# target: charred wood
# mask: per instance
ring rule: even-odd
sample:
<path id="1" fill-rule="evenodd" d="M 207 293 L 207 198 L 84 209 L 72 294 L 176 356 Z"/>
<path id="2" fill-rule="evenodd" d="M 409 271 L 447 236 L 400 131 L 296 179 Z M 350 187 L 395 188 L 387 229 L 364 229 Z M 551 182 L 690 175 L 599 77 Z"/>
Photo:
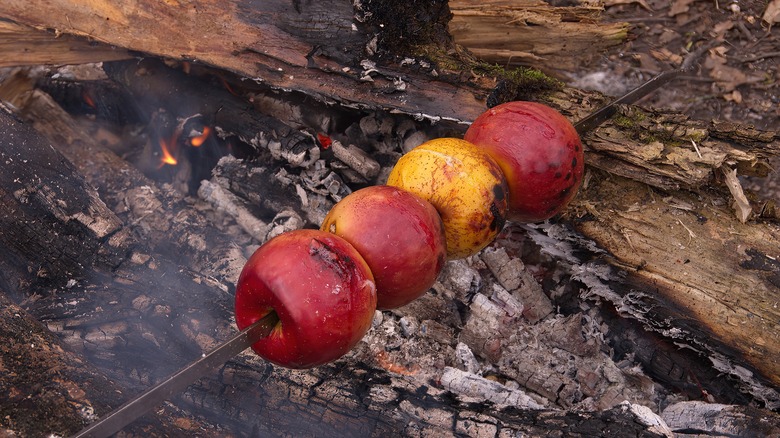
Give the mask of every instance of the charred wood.
<path id="1" fill-rule="evenodd" d="M 55 103 L 49 95 L 38 90 L 23 89 L 5 95 L 6 100 L 10 96 L 22 115 L 31 120 L 39 131 L 44 132 L 58 149 L 92 186 L 97 188 L 100 196 L 111 208 L 106 210 L 114 220 L 121 220 L 122 230 L 114 234 L 110 244 L 127 252 L 136 245 L 141 245 L 143 253 L 149 253 L 149 247 L 158 254 L 178 260 L 182 265 L 215 279 L 223 290 L 233 285 L 245 261 L 243 252 L 212 223 L 204 214 L 193 207 L 181 192 L 166 184 L 159 185 L 132 165 L 98 142 Z M 183 258 L 183 253 L 193 255 Z"/>
<path id="2" fill-rule="evenodd" d="M 89 357 L 74 352 L 35 317 L 7 298 L 5 288 L 0 288 L 0 335 L 4 342 L 0 350 L 0 389 L 4 395 L 0 408 L 0 434 L 7 436 L 44 437 L 53 435 L 66 436 L 74 434 L 90 423 L 120 405 L 124 399 L 138 392 L 102 373 L 104 368 L 96 367 Z M 152 413 L 128 428 L 127 433 L 149 436 L 171 436 L 181 430 L 182 423 L 207 430 L 211 426 L 190 418 L 174 408 L 162 413 Z"/>
<path id="3" fill-rule="evenodd" d="M 36 131 L 15 119 L 5 111 L 0 111 L 0 137 L 4 143 L 0 154 L 4 163 L 0 171 L 0 246 L 3 250 L 1 263 L 4 267 L 6 284 L 25 282 L 29 275 L 55 285 L 61 285 L 82 278 L 84 271 L 95 265 L 107 267 L 115 266 L 123 257 L 123 247 L 115 244 L 117 235 L 121 231 L 122 223 L 100 198 L 96 190 L 84 180 L 75 167 Z"/>

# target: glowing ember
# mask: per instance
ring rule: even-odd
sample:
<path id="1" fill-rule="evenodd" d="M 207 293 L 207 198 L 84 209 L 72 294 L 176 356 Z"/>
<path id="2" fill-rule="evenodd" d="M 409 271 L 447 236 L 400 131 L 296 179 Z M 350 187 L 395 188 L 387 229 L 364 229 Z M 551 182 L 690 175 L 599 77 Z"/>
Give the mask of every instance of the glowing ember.
<path id="1" fill-rule="evenodd" d="M 190 140 L 190 144 L 194 147 L 198 147 L 200 146 L 206 141 L 210 134 L 211 130 L 210 128 L 206 126 L 203 130 L 202 134 L 191 138 Z"/>
<path id="2" fill-rule="evenodd" d="M 323 149 L 328 149 L 332 144 L 332 139 L 328 136 L 324 134 L 320 133 L 317 133 L 317 138 Z"/>

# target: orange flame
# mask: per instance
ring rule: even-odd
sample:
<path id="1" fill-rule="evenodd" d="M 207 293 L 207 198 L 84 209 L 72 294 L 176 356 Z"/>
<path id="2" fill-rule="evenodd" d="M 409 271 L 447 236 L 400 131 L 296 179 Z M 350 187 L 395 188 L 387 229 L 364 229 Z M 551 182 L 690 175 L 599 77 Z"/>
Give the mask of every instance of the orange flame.
<path id="1" fill-rule="evenodd" d="M 176 157 L 177 153 L 177 145 L 180 133 L 180 132 L 177 128 L 168 140 L 163 139 L 165 138 L 160 138 L 159 142 L 161 149 L 162 155 L 160 165 L 162 167 L 167 164 L 168 165 L 175 165 L 179 162 Z"/>
<path id="2" fill-rule="evenodd" d="M 85 89 L 82 93 L 82 97 L 86 104 L 90 107 L 94 109 L 96 108 L 96 105 L 94 100 L 89 92 Z"/>
<path id="3" fill-rule="evenodd" d="M 193 137 L 190 140 L 191 145 L 194 147 L 198 147 L 200 146 L 206 141 L 210 134 L 211 130 L 208 126 L 207 126 L 203 128 L 203 131 L 201 135 Z"/>
<path id="4" fill-rule="evenodd" d="M 167 164 L 170 165 L 176 165 L 178 161 L 171 152 L 173 144 L 174 146 L 176 138 L 175 135 L 167 142 L 161 138 L 159 142 L 161 147 L 162 155 L 160 166 L 161 167 Z"/>

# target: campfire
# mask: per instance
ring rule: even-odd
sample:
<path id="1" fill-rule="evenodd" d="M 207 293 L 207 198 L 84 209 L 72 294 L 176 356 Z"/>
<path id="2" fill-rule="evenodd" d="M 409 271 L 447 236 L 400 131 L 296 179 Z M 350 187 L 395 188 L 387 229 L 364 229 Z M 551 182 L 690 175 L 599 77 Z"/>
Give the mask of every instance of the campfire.
<path id="1" fill-rule="evenodd" d="M 0 259 L 0 332 L 9 342 L 0 352 L 0 387 L 10 395 L 0 405 L 0 432 L 20 436 L 71 435 L 221 344 L 237 331 L 233 305 L 239 274 L 254 251 L 270 239 L 293 230 L 318 228 L 334 205 L 358 189 L 383 184 L 400 157 L 427 140 L 463 136 L 470 123 L 488 106 L 511 100 L 542 100 L 575 121 L 610 101 L 605 95 L 568 88 L 536 71 L 521 69 L 512 74 L 446 63 L 432 55 L 390 54 L 387 38 L 400 31 L 381 22 L 382 6 L 333 5 L 327 16 L 356 26 L 351 39 L 317 45 L 261 14 L 261 24 L 241 23 L 241 29 L 273 29 L 280 40 L 262 49 L 242 38 L 233 52 L 213 49 L 219 56 L 173 56 L 181 42 L 172 40 L 170 48 L 125 46 L 121 51 L 102 45 L 66 66 L 20 64 L 0 70 L 2 148 Z M 780 152 L 777 135 L 727 123 L 691 121 L 680 114 L 625 106 L 614 119 L 584 137 L 587 165 L 581 191 L 566 211 L 540 223 L 508 222 L 491 244 L 473 256 L 449 261 L 426 294 L 402 307 L 375 312 L 369 331 L 346 356 L 311 370 L 291 370 L 268 363 L 248 349 L 128 427 L 125 432 L 138 435 L 472 436 L 495 435 L 658 436 L 695 432 L 759 433 L 777 431 L 778 386 L 776 309 L 777 285 L 777 218 L 774 203 L 745 195 L 737 176 L 767 174 L 766 159 Z M 271 4 L 295 16 L 322 17 L 322 4 Z M 448 48 L 451 60 L 474 62 L 453 40 L 414 34 Z M 0 8 L 0 15 L 21 23 L 14 30 L 49 36 L 21 25 L 35 21 L 12 6 Z M 450 11 L 445 2 L 426 11 L 445 28 Z M 710 426 L 706 416 L 713 411 L 733 424 Z M 734 279 L 760 297 L 735 292 Z M 202 30 L 184 36 L 205 45 Z"/>

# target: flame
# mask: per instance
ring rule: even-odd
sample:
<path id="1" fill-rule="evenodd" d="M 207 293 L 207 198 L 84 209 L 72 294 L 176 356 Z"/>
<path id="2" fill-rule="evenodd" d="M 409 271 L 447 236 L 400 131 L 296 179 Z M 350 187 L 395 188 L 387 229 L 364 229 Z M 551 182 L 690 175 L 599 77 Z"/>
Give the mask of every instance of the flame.
<path id="1" fill-rule="evenodd" d="M 221 76 L 219 76 L 219 78 L 222 84 L 229 93 L 235 96 L 239 96 L 238 95 L 232 88 L 225 78 Z"/>
<path id="2" fill-rule="evenodd" d="M 174 166 L 178 164 L 178 157 L 179 139 L 182 134 L 182 128 L 180 125 L 168 139 L 160 137 L 159 142 L 161 153 L 160 163 L 159 167 L 170 165 Z M 201 133 L 189 139 L 189 144 L 194 147 L 198 147 L 204 144 L 212 132 L 212 127 L 204 126 Z"/>
<path id="3" fill-rule="evenodd" d="M 198 147 L 200 146 L 206 141 L 210 134 L 211 130 L 208 126 L 205 126 L 201 135 L 196 136 L 191 138 L 190 140 L 190 144 L 194 147 Z"/>
<path id="4" fill-rule="evenodd" d="M 96 109 L 96 105 L 94 100 L 89 92 L 85 89 L 84 89 L 82 93 L 82 97 L 86 104 L 90 107 L 94 109 Z"/>
<path id="5" fill-rule="evenodd" d="M 161 148 L 162 156 L 160 166 L 161 167 L 165 165 L 176 165 L 178 161 L 173 155 L 171 151 L 173 150 L 173 145 L 175 145 L 176 135 L 175 135 L 168 141 L 161 138 L 159 142 Z"/>

